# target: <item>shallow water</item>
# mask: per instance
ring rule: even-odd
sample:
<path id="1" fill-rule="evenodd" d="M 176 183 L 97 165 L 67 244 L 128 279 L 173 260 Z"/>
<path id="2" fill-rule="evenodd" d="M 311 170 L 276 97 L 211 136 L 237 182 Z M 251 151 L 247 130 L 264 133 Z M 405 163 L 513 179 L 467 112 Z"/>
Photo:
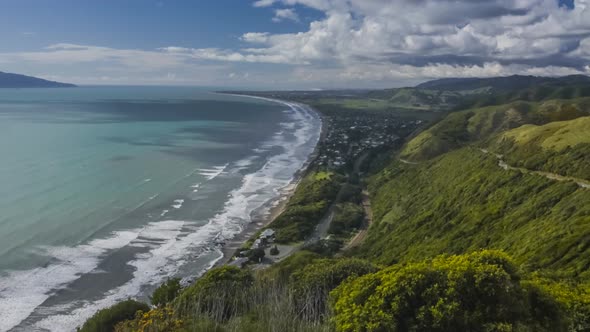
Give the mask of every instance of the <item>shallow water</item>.
<path id="1" fill-rule="evenodd" d="M 73 330 L 97 310 L 129 297 L 144 298 L 158 284 L 170 276 L 195 277 L 220 258 L 219 243 L 237 234 L 254 215 L 263 215 L 305 162 L 319 138 L 320 122 L 314 113 L 303 107 L 250 98 L 212 94 L 204 90 L 174 87 L 84 87 L 71 89 L 0 90 L 0 305 L 0 331 Z"/>

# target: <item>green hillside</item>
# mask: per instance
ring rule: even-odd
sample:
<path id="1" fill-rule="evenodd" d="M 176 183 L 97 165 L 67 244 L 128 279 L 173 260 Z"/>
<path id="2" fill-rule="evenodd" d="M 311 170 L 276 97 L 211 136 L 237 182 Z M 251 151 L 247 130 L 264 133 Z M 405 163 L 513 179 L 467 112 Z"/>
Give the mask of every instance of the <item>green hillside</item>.
<path id="1" fill-rule="evenodd" d="M 487 89 L 485 93 L 473 94 L 462 99 L 460 103 L 456 105 L 455 110 L 506 104 L 515 101 L 525 101 L 534 102 L 547 101 L 557 99 L 572 99 L 586 97 L 590 97 L 590 84 L 576 84 L 574 85 L 552 86 L 536 86 L 514 90 L 504 90 L 498 91 Z"/>
<path id="2" fill-rule="evenodd" d="M 528 88 L 543 87 L 549 88 L 554 87 L 558 87 L 566 85 L 578 85 L 590 83 L 590 77 L 583 75 L 572 75 L 560 77 L 527 76 L 521 75 L 511 75 L 513 76 L 482 78 L 448 78 L 429 81 L 418 85 L 417 88 L 447 91 L 461 91 L 477 89 L 487 89 L 499 91 L 505 91 L 512 92 Z"/>
<path id="3" fill-rule="evenodd" d="M 391 107 L 405 109 L 429 110 L 431 111 L 448 110 L 457 106 L 461 101 L 463 94 L 458 92 L 410 88 L 401 88 L 399 89 L 376 90 L 368 93 L 367 98 L 370 100 L 379 100 L 384 102 Z"/>
<path id="4" fill-rule="evenodd" d="M 407 144 L 401 154 L 402 158 L 414 161 L 426 160 L 473 142 L 485 139 L 503 131 L 519 127 L 525 124 L 535 124 L 540 125 L 555 121 L 573 119 L 590 114 L 590 98 L 580 98 L 571 100 L 554 100 L 543 102 L 528 102 L 520 101 L 502 105 L 471 109 L 450 114 L 444 119 L 423 132 Z"/>
<path id="5" fill-rule="evenodd" d="M 554 122 L 540 126 L 534 125 L 527 125 L 505 132 L 493 141 L 491 148 L 495 153 L 502 154 L 507 162 L 512 165 L 529 169 L 549 172 L 561 175 L 590 180 L 590 117 L 582 117 L 574 120 Z"/>
<path id="6" fill-rule="evenodd" d="M 359 254 L 385 264 L 414 261 L 445 253 L 463 253 L 484 248 L 499 249 L 511 254 L 517 262 L 530 271 L 541 270 L 566 276 L 589 278 L 590 252 L 590 191 L 570 182 L 558 182 L 537 175 L 505 170 L 499 166 L 495 156 L 483 153 L 477 149 L 466 147 L 448 153 L 429 162 L 417 165 L 394 163 L 381 173 L 371 179 L 369 188 L 373 195 L 373 209 L 375 221 Z"/>

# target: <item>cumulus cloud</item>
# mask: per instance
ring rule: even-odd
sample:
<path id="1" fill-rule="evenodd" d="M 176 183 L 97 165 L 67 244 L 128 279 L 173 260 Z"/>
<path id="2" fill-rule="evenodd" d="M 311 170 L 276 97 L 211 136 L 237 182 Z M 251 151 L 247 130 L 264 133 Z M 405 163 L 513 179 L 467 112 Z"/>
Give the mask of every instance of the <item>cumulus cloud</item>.
<path id="1" fill-rule="evenodd" d="M 261 0 L 253 3 L 257 7 L 280 5 L 287 6 L 304 6 L 323 12 L 325 17 L 311 23 L 306 30 L 298 33 L 278 34 L 251 32 L 243 35 L 242 40 L 254 46 L 237 51 L 244 56 L 255 55 L 254 61 L 263 61 L 266 57 L 289 64 L 307 64 L 312 71 L 320 70 L 328 64 L 338 73 L 357 79 L 386 76 L 393 70 L 398 77 L 485 76 L 518 73 L 529 73 L 553 75 L 565 73 L 587 73 L 590 60 L 590 0 L 576 0 L 574 8 L 559 5 L 557 0 L 283 0 Z M 297 72 L 308 72 L 301 68 Z"/>
<path id="2" fill-rule="evenodd" d="M 238 66 L 220 74 L 225 78 L 253 81 L 266 79 L 271 84 L 275 81 L 298 87 L 311 85 L 331 87 L 346 86 L 395 86 L 409 84 L 432 78 L 509 75 L 514 74 L 554 75 L 590 73 L 590 0 L 576 0 L 573 8 L 559 5 L 557 0 L 274 0 L 251 0 L 254 7 L 265 7 L 272 10 L 274 21 L 299 20 L 299 14 L 309 11 L 323 13 L 296 33 L 276 33 L 265 31 L 248 31 L 241 35 L 234 48 L 193 48 L 175 45 L 152 50 L 116 49 L 89 45 L 57 44 L 37 52 L 7 53 L 0 54 L 0 63 L 97 63 L 109 68 L 125 68 L 129 71 L 168 71 L 189 72 L 188 68 L 217 65 Z M 237 75 L 247 70 L 250 75 Z"/>
<path id="3" fill-rule="evenodd" d="M 275 16 L 271 19 L 275 22 L 280 22 L 285 20 L 289 20 L 297 22 L 299 21 L 299 17 L 295 10 L 291 8 L 287 8 L 283 9 L 276 9 L 275 12 Z"/>
<path id="4" fill-rule="evenodd" d="M 259 0 L 253 3 L 254 7 L 267 7 L 272 5 L 275 1 L 276 0 Z"/>

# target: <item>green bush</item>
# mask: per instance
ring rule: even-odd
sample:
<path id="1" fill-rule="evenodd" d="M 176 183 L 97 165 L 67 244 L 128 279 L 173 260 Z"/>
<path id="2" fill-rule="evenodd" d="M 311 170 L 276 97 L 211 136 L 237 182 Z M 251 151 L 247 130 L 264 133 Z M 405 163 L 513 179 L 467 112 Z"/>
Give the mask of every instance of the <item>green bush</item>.
<path id="1" fill-rule="evenodd" d="M 265 253 L 264 249 L 260 248 L 255 248 L 257 249 L 251 249 L 247 251 L 246 256 L 251 262 L 258 263 L 265 257 Z"/>
<path id="2" fill-rule="evenodd" d="M 316 242 L 310 243 L 303 247 L 303 249 L 312 252 L 316 253 L 324 257 L 331 257 L 339 252 L 343 245 L 343 240 L 331 237 L 332 238 L 322 239 Z"/>
<path id="3" fill-rule="evenodd" d="M 129 299 L 108 308 L 100 310 L 93 316 L 85 322 L 83 326 L 78 330 L 81 332 L 110 332 L 114 331 L 116 325 L 121 322 L 134 319 L 138 311 L 146 312 L 150 310 L 149 305 L 133 300 Z"/>
<path id="4" fill-rule="evenodd" d="M 289 285 L 295 299 L 300 312 L 306 319 L 315 320 L 319 320 L 328 313 L 327 303 L 328 293 L 349 278 L 355 278 L 369 273 L 373 273 L 377 271 L 376 267 L 367 261 L 353 258 L 346 258 L 344 259 L 323 259 L 315 261 L 301 270 L 295 272 L 290 276 Z"/>
<path id="5" fill-rule="evenodd" d="M 233 316 L 247 311 L 248 291 L 252 287 L 254 280 L 252 274 L 246 269 L 240 269 L 236 267 L 224 266 L 209 271 L 192 285 L 186 288 L 171 304 L 177 314 L 184 316 L 199 313 L 203 313 L 217 321 L 223 321 Z"/>
<path id="6" fill-rule="evenodd" d="M 270 226 L 276 231 L 276 242 L 281 243 L 290 243 L 304 240 L 308 235 L 312 233 L 315 227 L 324 216 L 330 205 L 336 197 L 340 188 L 340 184 L 343 180 L 341 176 L 327 172 L 312 172 L 303 178 L 282 214 L 277 217 Z"/>
<path id="7" fill-rule="evenodd" d="M 363 222 L 364 216 L 364 212 L 362 206 L 352 203 L 342 203 L 337 205 L 337 209 L 329 229 L 330 233 L 338 235 L 343 235 L 361 227 Z"/>
<path id="8" fill-rule="evenodd" d="M 269 252 L 271 254 L 269 255 L 275 256 L 280 254 L 280 252 L 277 246 L 276 245 L 272 247 Z"/>
<path id="9" fill-rule="evenodd" d="M 169 280 L 161 285 L 155 290 L 150 298 L 152 304 L 158 307 L 162 307 L 164 306 L 176 298 L 180 292 L 181 288 L 180 282 L 180 278 L 174 278 Z"/>
<path id="10" fill-rule="evenodd" d="M 503 331 L 557 332 L 566 330 L 565 320 L 557 302 L 538 288 L 522 284 L 516 268 L 512 262 L 505 254 L 494 251 L 482 251 L 471 254 L 454 256 L 440 256 L 430 261 L 409 264 L 405 266 L 396 266 L 346 282 L 333 291 L 331 295 L 334 312 L 334 322 L 338 331 Z"/>
<path id="11" fill-rule="evenodd" d="M 546 294 L 550 294 L 562 307 L 567 314 L 568 319 L 569 331 L 574 332 L 585 332 L 590 331 L 590 282 L 578 284 L 565 280 L 554 280 L 536 275 L 532 279 L 525 281 L 535 288 L 542 289 Z"/>
<path id="12" fill-rule="evenodd" d="M 261 278 L 270 282 L 275 282 L 279 284 L 286 284 L 289 278 L 294 272 L 302 269 L 309 264 L 321 258 L 318 254 L 304 250 L 295 253 L 265 270 L 261 271 L 260 276 Z"/>
<path id="13" fill-rule="evenodd" d="M 348 202 L 360 204 L 362 199 L 362 188 L 359 186 L 348 183 L 344 185 L 343 185 L 342 189 L 340 193 L 340 201 L 344 202 Z"/>

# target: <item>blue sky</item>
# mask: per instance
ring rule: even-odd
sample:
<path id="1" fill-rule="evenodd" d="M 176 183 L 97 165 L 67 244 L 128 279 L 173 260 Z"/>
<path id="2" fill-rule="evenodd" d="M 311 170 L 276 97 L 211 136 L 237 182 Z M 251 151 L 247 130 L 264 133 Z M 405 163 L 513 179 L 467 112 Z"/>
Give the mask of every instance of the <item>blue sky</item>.
<path id="1" fill-rule="evenodd" d="M 306 27 L 302 22 L 287 20 L 279 24 L 272 21 L 273 13 L 272 8 L 255 8 L 250 1 L 230 0 L 191 0 L 187 1 L 165 0 L 158 1 L 144 0 L 71 0 L 49 1 L 27 0 L 2 0 L 0 4 L 0 38 L 3 42 L 0 46 L 0 51 L 27 50 L 35 50 L 53 44 L 66 42 L 77 44 L 106 46 L 120 48 L 157 48 L 166 45 L 182 45 L 186 47 L 234 47 L 242 33 L 250 31 L 269 31 L 275 33 L 285 33 L 301 31 Z M 299 7 L 301 17 L 318 18 L 321 13 L 304 7 Z"/>
<path id="2" fill-rule="evenodd" d="M 0 71 L 15 72 L 82 84 L 143 84 L 198 85 L 264 88 L 304 88 L 383 87 L 409 85 L 432 78 L 509 75 L 514 74 L 559 75 L 590 72 L 590 0 L 391 0 L 159 0 L 66 0 L 58 1 L 4 0 L 0 3 Z"/>

